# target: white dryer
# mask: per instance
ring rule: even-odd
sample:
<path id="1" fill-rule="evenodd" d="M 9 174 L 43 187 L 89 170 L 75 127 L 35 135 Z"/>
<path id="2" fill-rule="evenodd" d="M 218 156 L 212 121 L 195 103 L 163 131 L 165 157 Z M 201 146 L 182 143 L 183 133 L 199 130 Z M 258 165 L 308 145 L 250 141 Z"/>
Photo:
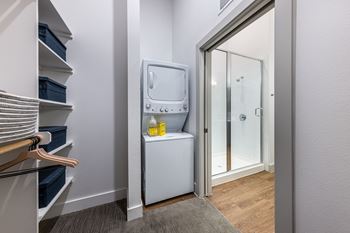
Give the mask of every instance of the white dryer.
<path id="1" fill-rule="evenodd" d="M 166 121 L 168 130 L 170 132 L 182 132 L 182 130 L 189 112 L 189 72 L 188 67 L 184 65 L 158 61 L 144 60 L 143 63 L 142 76 L 141 80 L 142 84 L 142 131 L 146 132 L 150 116 L 153 115 L 160 117 Z"/>
<path id="2" fill-rule="evenodd" d="M 144 60 L 143 65 L 141 82 L 142 82 L 142 171 L 143 196 L 145 204 L 147 205 L 194 191 L 194 141 L 193 136 L 182 131 L 189 112 L 189 72 L 188 67 L 184 65 L 158 61 Z M 147 135 L 147 130 L 149 119 L 152 115 L 166 122 L 168 133 L 164 136 L 151 137 Z"/>

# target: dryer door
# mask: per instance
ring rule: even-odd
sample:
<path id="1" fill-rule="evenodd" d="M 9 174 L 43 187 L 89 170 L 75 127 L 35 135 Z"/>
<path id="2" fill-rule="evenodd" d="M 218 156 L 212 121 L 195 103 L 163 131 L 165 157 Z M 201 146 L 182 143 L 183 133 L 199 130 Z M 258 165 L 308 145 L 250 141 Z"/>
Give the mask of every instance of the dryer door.
<path id="1" fill-rule="evenodd" d="M 181 101 L 185 99 L 187 91 L 187 87 L 186 72 L 185 70 L 171 67 L 152 65 L 148 65 L 147 82 L 147 90 L 149 98 L 154 100 L 161 101 Z"/>

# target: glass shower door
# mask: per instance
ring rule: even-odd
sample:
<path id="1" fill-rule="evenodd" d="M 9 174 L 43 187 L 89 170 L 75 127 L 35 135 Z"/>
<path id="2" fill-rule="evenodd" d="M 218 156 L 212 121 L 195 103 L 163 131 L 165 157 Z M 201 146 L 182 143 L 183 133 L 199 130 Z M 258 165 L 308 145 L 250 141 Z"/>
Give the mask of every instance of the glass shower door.
<path id="1" fill-rule="evenodd" d="M 218 50 L 214 50 L 211 55 L 211 140 L 211 159 L 212 175 L 217 175 L 231 171 L 261 163 L 261 114 L 262 116 L 261 101 L 262 71 L 262 64 L 260 60 L 249 58 L 224 51 Z"/>
<path id="2" fill-rule="evenodd" d="M 216 175 L 218 174 L 227 172 L 228 165 L 227 154 L 227 108 L 226 104 L 227 96 L 227 53 L 219 50 L 214 50 L 211 55 L 212 60 L 211 61 L 211 116 L 211 132 L 212 142 L 211 146 L 212 160 L 212 175 Z"/>
<path id="3" fill-rule="evenodd" d="M 260 60 L 253 59 L 238 55 L 233 54 L 229 54 L 228 59 L 229 69 L 230 94 L 228 106 L 228 117 L 231 124 L 229 135 L 232 137 L 229 139 L 230 159 L 231 159 L 230 163 L 231 167 L 227 170 L 234 170 L 260 163 L 261 161 L 261 119 L 262 115 L 261 100 L 262 72 L 262 64 Z"/>

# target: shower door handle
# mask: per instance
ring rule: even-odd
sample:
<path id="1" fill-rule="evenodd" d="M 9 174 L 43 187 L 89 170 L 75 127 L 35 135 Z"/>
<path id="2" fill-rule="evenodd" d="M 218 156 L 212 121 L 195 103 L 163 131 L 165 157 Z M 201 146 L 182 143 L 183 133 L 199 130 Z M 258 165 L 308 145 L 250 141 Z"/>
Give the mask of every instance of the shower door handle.
<path id="1" fill-rule="evenodd" d="M 263 108 L 255 108 L 255 116 L 260 117 L 263 115 Z"/>

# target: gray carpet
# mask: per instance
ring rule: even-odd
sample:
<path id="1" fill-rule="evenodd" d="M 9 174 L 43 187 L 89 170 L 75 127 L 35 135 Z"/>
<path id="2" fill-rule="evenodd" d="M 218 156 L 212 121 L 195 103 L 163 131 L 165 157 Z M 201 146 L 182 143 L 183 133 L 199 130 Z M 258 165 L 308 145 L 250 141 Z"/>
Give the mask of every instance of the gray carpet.
<path id="1" fill-rule="evenodd" d="M 180 202 L 153 210 L 145 212 L 144 218 L 136 220 L 130 222 L 126 222 L 125 213 L 121 210 L 125 209 L 125 202 L 118 202 L 100 206 L 74 213 L 62 216 L 61 217 L 44 221 L 40 225 L 40 233 L 131 233 L 239 233 L 221 214 L 221 213 L 212 206 L 208 201 L 196 198 Z"/>

